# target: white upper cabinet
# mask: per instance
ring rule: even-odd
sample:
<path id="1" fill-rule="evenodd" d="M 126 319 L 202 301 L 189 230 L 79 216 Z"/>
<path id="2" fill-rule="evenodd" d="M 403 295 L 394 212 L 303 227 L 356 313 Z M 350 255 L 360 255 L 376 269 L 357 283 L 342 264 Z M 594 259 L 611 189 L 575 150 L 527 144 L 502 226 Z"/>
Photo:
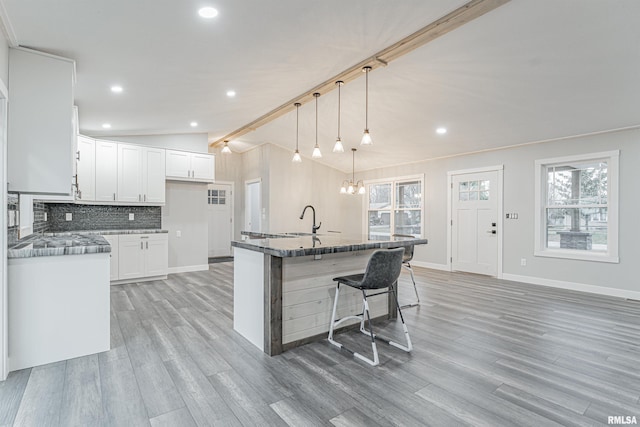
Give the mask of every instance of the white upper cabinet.
<path id="1" fill-rule="evenodd" d="M 9 191 L 24 193 L 73 196 L 74 154 L 75 135 L 73 121 L 73 92 L 75 63 L 71 60 L 23 48 L 9 48 L 9 85 L 10 101 L 8 105 L 8 156 L 7 167 Z"/>
<path id="2" fill-rule="evenodd" d="M 142 165 L 143 147 L 134 145 L 122 144 L 118 144 L 118 183 L 117 200 L 121 202 L 128 202 L 135 203 L 143 201 L 143 182 Z"/>
<path id="3" fill-rule="evenodd" d="M 112 202 L 117 200 L 118 186 L 118 145 L 116 142 L 96 140 L 95 145 L 95 200 L 102 202 Z"/>
<path id="4" fill-rule="evenodd" d="M 191 153 L 181 151 L 167 150 L 166 155 L 166 177 L 168 178 L 185 179 L 190 178 L 191 172 Z"/>
<path id="5" fill-rule="evenodd" d="M 157 148 L 143 147 L 143 160 L 142 164 L 143 180 L 143 202 L 152 203 L 165 203 L 165 150 Z"/>
<path id="6" fill-rule="evenodd" d="M 163 204 L 165 200 L 165 150 L 163 149 L 124 144 L 118 144 L 118 183 L 117 200 L 121 202 L 136 203 L 154 203 Z"/>
<path id="7" fill-rule="evenodd" d="M 77 188 L 76 196 L 78 200 L 87 201 L 95 201 L 96 160 L 95 141 L 91 138 L 83 136 L 78 136 L 77 145 L 76 161 L 77 167 Z"/>
<path id="8" fill-rule="evenodd" d="M 213 154 L 198 153 L 194 153 L 175 150 L 166 150 L 166 178 L 170 180 L 198 181 L 203 182 L 214 182 L 215 158 Z"/>

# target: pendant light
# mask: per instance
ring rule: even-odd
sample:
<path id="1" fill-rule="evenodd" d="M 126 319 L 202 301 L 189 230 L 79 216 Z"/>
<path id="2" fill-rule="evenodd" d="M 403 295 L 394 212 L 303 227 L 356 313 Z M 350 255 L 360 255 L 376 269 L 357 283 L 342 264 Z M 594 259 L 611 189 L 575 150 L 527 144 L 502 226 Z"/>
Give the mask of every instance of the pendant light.
<path id="1" fill-rule="evenodd" d="M 228 145 L 229 140 L 225 140 L 224 143 L 224 145 L 221 151 L 221 153 L 226 154 L 231 154 L 232 152 L 229 146 Z"/>
<path id="2" fill-rule="evenodd" d="M 352 148 L 352 180 L 344 180 L 340 189 L 340 194 L 348 194 L 353 195 L 357 194 L 362 195 L 366 192 L 364 184 L 362 180 L 356 181 L 355 178 L 355 155 L 356 149 Z"/>
<path id="3" fill-rule="evenodd" d="M 344 153 L 344 148 L 341 140 L 340 133 L 340 124 L 341 102 L 341 87 L 345 83 L 342 81 L 338 81 L 335 83 L 338 87 L 338 110 L 337 133 L 337 138 L 333 150 L 334 153 Z"/>
<path id="4" fill-rule="evenodd" d="M 369 73 L 372 69 L 371 65 L 363 67 L 363 72 L 365 72 L 366 84 L 366 91 L 365 114 L 365 127 L 363 135 L 361 142 L 361 145 L 369 145 L 373 144 L 372 139 L 369 132 L 368 123 L 368 77 Z"/>
<path id="5" fill-rule="evenodd" d="M 316 126 L 315 139 L 315 144 L 312 155 L 312 158 L 321 158 L 322 156 L 318 143 L 318 99 L 320 95 L 320 93 L 317 92 L 312 94 L 315 98 L 315 122 Z"/>
<path id="6" fill-rule="evenodd" d="M 297 163 L 301 163 L 302 161 L 301 157 L 299 153 L 298 144 L 299 136 L 299 107 L 302 105 L 299 103 L 295 103 L 294 105 L 296 108 L 296 147 L 292 160 L 292 162 Z"/>

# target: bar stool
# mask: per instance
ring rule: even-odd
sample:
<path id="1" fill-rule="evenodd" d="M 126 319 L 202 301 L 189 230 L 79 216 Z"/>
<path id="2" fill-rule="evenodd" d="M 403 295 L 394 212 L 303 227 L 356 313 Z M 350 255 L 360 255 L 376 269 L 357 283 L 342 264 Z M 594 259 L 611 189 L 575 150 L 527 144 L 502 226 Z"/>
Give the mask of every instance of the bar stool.
<path id="1" fill-rule="evenodd" d="M 413 284 L 414 290 L 416 297 L 416 302 L 408 304 L 402 305 L 401 308 L 408 308 L 418 306 L 420 302 L 413 271 L 410 262 L 412 260 L 414 253 L 414 245 L 405 246 L 405 250 L 402 263 L 402 266 L 408 270 Z M 399 237 L 414 238 L 415 236 L 411 235 L 399 234 L 393 234 L 392 237 Z"/>
<path id="2" fill-rule="evenodd" d="M 333 309 L 328 338 L 329 342 L 339 348 L 343 348 L 358 358 L 373 366 L 378 366 L 379 360 L 376 342 L 376 338 L 407 352 L 412 351 L 412 343 L 397 298 L 393 285 L 397 280 L 401 272 L 404 248 L 397 248 L 388 250 L 378 250 L 371 255 L 365 273 L 333 278 L 337 283 Z M 387 338 L 375 334 L 373 330 L 367 297 L 380 295 L 393 293 L 407 343 L 406 346 L 395 342 Z M 334 329 L 341 323 L 350 319 L 360 319 L 360 332 L 371 337 L 373 356 L 373 360 L 348 348 L 333 339 Z M 336 314 L 341 283 L 342 284 L 361 290 L 363 297 L 363 308 L 361 314 L 348 316 L 336 320 Z M 388 288 L 387 290 L 369 294 L 365 291 L 383 289 Z M 369 331 L 364 328 L 365 315 L 369 325 Z"/>

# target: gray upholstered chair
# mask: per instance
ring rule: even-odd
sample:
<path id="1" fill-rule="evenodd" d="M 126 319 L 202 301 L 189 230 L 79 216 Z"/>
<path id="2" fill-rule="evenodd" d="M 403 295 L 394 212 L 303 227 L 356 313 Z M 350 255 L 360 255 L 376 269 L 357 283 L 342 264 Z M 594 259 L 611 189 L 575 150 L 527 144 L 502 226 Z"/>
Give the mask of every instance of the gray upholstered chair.
<path id="1" fill-rule="evenodd" d="M 412 351 L 412 343 L 397 299 L 397 295 L 393 286 L 401 272 L 404 248 L 397 248 L 388 250 L 378 250 L 371 255 L 364 273 L 333 278 L 337 283 L 333 309 L 328 338 L 329 342 L 339 348 L 343 348 L 351 353 L 356 357 L 373 366 L 379 365 L 379 358 L 375 339 L 379 339 L 391 345 L 408 352 Z M 380 295 L 393 293 L 402 325 L 407 345 L 402 345 L 374 333 L 367 298 L 373 296 Z M 373 356 L 373 360 L 347 348 L 342 344 L 334 340 L 334 330 L 339 324 L 350 319 L 360 320 L 360 332 L 371 337 Z M 361 290 L 363 297 L 363 309 L 361 314 L 348 316 L 336 320 L 336 314 L 341 284 Z M 365 316 L 368 322 L 369 330 L 364 328 Z M 367 294 L 367 291 L 375 292 Z"/>
<path id="2" fill-rule="evenodd" d="M 410 262 L 412 260 L 414 253 L 414 245 L 410 245 L 405 247 L 404 258 L 403 256 L 402 266 L 408 270 L 413 284 L 414 290 L 416 297 L 416 302 L 402 305 L 401 308 L 406 308 L 418 306 L 420 302 L 415 280 L 413 271 Z M 392 237 L 399 237 L 414 238 L 415 236 L 411 235 L 397 234 L 393 234 Z"/>

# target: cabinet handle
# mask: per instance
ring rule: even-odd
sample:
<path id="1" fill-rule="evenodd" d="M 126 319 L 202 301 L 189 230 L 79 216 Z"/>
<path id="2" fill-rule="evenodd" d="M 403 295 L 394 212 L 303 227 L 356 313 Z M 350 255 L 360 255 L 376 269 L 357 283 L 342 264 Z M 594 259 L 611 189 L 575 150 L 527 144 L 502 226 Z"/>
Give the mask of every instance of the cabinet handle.
<path id="1" fill-rule="evenodd" d="M 144 249 L 144 245 L 143 247 L 144 243 L 142 241 L 141 244 L 141 250 Z"/>
<path id="2" fill-rule="evenodd" d="M 146 203 L 147 198 L 146 193 L 144 196 L 144 200 Z"/>
<path id="3" fill-rule="evenodd" d="M 113 199 L 115 202 L 116 198 L 116 193 L 113 193 Z"/>
<path id="4" fill-rule="evenodd" d="M 148 249 L 149 248 L 148 241 L 146 243 L 146 249 Z"/>
<path id="5" fill-rule="evenodd" d="M 141 195 L 139 194 L 138 202 L 139 201 L 140 203 L 141 199 Z"/>

